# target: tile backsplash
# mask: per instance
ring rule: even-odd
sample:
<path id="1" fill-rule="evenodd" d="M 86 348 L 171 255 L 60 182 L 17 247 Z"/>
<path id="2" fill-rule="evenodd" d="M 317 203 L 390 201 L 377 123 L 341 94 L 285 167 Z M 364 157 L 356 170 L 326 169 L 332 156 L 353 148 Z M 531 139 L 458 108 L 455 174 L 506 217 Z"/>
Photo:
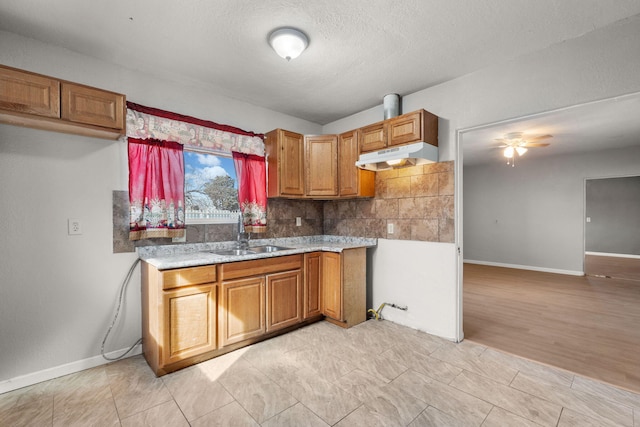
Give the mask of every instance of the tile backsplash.
<path id="1" fill-rule="evenodd" d="M 323 235 L 323 201 L 299 200 L 269 199 L 268 204 L 267 216 L 268 228 L 266 233 L 257 234 L 253 232 L 252 237 L 256 239 Z M 129 203 L 127 191 L 113 191 L 113 253 L 134 252 L 136 247 L 174 244 L 170 238 L 163 238 L 129 241 Z M 187 225 L 186 232 L 186 243 L 197 243 L 227 241 L 235 240 L 237 225 L 233 224 L 205 224 Z M 296 217 L 301 217 L 301 226 L 296 226 Z"/>
<path id="2" fill-rule="evenodd" d="M 269 199 L 267 213 L 268 231 L 260 235 L 254 234 L 253 238 L 275 238 L 320 235 L 333 235 L 441 242 L 454 242 L 454 167 L 451 161 L 399 169 L 376 172 L 376 197 L 369 199 L 356 199 L 332 201 Z M 136 247 L 172 244 L 171 239 L 152 239 L 133 241 L 128 240 L 129 214 L 128 191 L 113 191 L 113 253 L 134 252 Z M 236 224 L 187 225 L 186 243 L 198 243 L 235 240 Z M 393 223 L 394 233 L 387 233 L 388 225 Z M 295 226 L 297 217 L 301 217 L 301 226 Z"/>
<path id="3" fill-rule="evenodd" d="M 454 162 L 450 161 L 406 168 L 375 172 L 376 196 L 372 199 L 357 199 L 326 202 L 324 206 L 324 234 L 438 242 L 454 242 Z M 393 224 L 394 232 L 388 234 L 388 224 Z"/>

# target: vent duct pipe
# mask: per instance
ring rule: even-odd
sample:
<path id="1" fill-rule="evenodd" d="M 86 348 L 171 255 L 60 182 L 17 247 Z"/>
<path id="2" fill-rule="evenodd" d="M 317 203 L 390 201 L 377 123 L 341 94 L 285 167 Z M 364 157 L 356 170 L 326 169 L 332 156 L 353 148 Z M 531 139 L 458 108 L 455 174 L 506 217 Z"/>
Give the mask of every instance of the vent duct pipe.
<path id="1" fill-rule="evenodd" d="M 400 96 L 397 94 L 388 94 L 383 97 L 384 119 L 386 120 L 400 115 Z"/>

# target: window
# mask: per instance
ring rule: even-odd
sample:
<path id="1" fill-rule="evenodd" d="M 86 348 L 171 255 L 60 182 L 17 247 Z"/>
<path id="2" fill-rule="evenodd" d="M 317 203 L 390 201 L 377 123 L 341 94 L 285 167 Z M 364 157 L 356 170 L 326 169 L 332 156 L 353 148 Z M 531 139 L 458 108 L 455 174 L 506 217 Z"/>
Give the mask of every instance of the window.
<path id="1" fill-rule="evenodd" d="M 237 222 L 239 213 L 237 182 L 233 159 L 228 157 L 190 150 L 185 147 L 184 152 L 185 176 L 185 198 L 186 210 L 185 215 L 187 224 L 232 223 Z"/>

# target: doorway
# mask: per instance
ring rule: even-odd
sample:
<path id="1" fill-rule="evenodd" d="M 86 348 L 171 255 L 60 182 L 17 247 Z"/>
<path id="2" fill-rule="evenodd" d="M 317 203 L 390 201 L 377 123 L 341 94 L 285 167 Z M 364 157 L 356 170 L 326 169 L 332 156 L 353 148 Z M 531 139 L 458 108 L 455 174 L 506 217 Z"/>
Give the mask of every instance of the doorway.
<path id="1" fill-rule="evenodd" d="M 585 180 L 585 275 L 632 280 L 640 280 L 640 176 L 619 177 L 590 179 Z"/>
<path id="2" fill-rule="evenodd" d="M 474 275 L 490 277 L 491 269 L 514 276 L 507 280 L 507 289 L 513 292 L 516 299 L 501 306 L 496 276 L 475 291 L 485 308 L 481 314 L 490 324 L 500 322 L 515 337 L 526 337 L 526 332 L 535 329 L 514 321 L 522 318 L 523 310 L 517 310 L 516 302 L 526 302 L 530 284 L 524 278 L 537 274 L 549 291 L 540 294 L 540 309 L 528 320 L 532 326 L 545 314 L 544 307 L 551 302 L 563 300 L 550 291 L 562 290 L 562 279 L 581 282 L 581 286 L 593 286 L 585 275 L 585 179 L 595 177 L 640 176 L 640 124 L 631 122 L 628 116 L 640 114 L 640 93 L 626 96 L 462 130 L 458 132 L 457 150 L 460 167 L 457 187 L 461 194 L 457 199 L 460 220 L 458 240 L 462 253 L 459 263 L 460 322 L 465 339 L 474 340 L 467 313 L 471 299 L 468 282 Z M 549 149 L 530 150 L 512 166 L 508 165 L 494 140 L 508 132 L 527 131 L 553 135 Z M 622 342 L 640 346 L 640 337 L 629 331 L 617 341 L 610 341 L 603 345 L 624 353 Z M 581 337 L 582 347 L 566 360 L 586 358 L 591 345 L 584 331 L 575 335 Z M 625 316 L 629 319 L 638 319 L 638 313 L 613 309 L 605 312 L 593 312 L 593 316 Z M 539 332 L 541 337 L 552 337 L 563 330 L 567 319 L 554 321 L 547 332 Z M 640 307 L 640 293 L 632 288 L 621 307 Z M 525 350 L 520 356 L 531 358 L 538 357 L 528 346 L 545 347 L 530 341 L 515 346 Z M 591 329 L 594 333 L 609 339 L 614 336 L 603 330 Z M 507 330 L 494 331 L 493 336 L 507 335 Z M 610 298 L 606 291 L 593 301 Z M 547 350 L 555 351 L 552 340 Z M 500 347 L 487 341 L 485 345 Z M 476 271 L 470 273 L 469 265 Z"/>

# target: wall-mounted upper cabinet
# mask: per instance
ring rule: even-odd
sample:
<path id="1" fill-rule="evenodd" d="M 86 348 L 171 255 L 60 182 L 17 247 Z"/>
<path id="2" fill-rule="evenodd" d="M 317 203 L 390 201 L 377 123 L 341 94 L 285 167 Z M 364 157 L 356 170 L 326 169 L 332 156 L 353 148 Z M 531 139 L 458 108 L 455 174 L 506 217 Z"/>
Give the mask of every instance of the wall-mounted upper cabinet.
<path id="1" fill-rule="evenodd" d="M 89 124 L 111 129 L 122 130 L 125 117 L 125 96 L 119 94 L 76 84 L 63 82 L 61 89 L 61 118 L 68 121 L 83 124 Z"/>
<path id="2" fill-rule="evenodd" d="M 303 197 L 305 192 L 304 177 L 304 135 L 280 129 L 276 129 L 265 134 L 265 151 L 267 163 L 267 197 Z"/>
<path id="3" fill-rule="evenodd" d="M 60 115 L 60 81 L 47 77 L 24 72 L 19 70 L 4 67 L 0 67 L 0 109 L 41 116 L 58 118 Z"/>
<path id="4" fill-rule="evenodd" d="M 339 197 L 373 197 L 375 194 L 375 172 L 369 170 L 365 170 L 355 167 L 355 163 L 358 159 L 359 155 L 358 137 L 360 130 L 353 130 L 338 135 L 338 151 L 339 155 L 338 162 L 339 192 Z"/>
<path id="5" fill-rule="evenodd" d="M 361 152 L 366 152 L 379 150 L 385 148 L 387 145 L 387 121 L 383 122 L 378 122 L 361 128 L 359 133 L 360 143 L 359 142 Z"/>
<path id="6" fill-rule="evenodd" d="M 380 150 L 391 146 L 407 144 L 421 141 L 436 146 L 438 145 L 438 117 L 424 110 L 420 110 L 409 113 L 367 126 L 360 129 L 360 153 Z"/>
<path id="7" fill-rule="evenodd" d="M 281 129 L 277 129 L 265 134 L 265 151 L 267 159 L 267 194 L 269 198 L 281 197 L 286 198 L 304 198 L 322 200 L 361 197 L 373 197 L 375 192 L 375 173 L 357 168 L 355 163 L 359 156 L 357 130 L 347 132 L 340 135 L 303 135 Z"/>
<path id="8" fill-rule="evenodd" d="M 76 134 L 107 139 L 117 139 L 125 134 L 126 99 L 124 95 L 57 79 L 13 68 L 0 65 L 0 122 L 45 130 Z"/>
<path id="9" fill-rule="evenodd" d="M 338 140 L 336 135 L 314 135 L 312 136 L 305 136 L 305 147 L 306 157 L 305 161 L 306 181 L 306 195 L 312 197 L 338 196 Z"/>

